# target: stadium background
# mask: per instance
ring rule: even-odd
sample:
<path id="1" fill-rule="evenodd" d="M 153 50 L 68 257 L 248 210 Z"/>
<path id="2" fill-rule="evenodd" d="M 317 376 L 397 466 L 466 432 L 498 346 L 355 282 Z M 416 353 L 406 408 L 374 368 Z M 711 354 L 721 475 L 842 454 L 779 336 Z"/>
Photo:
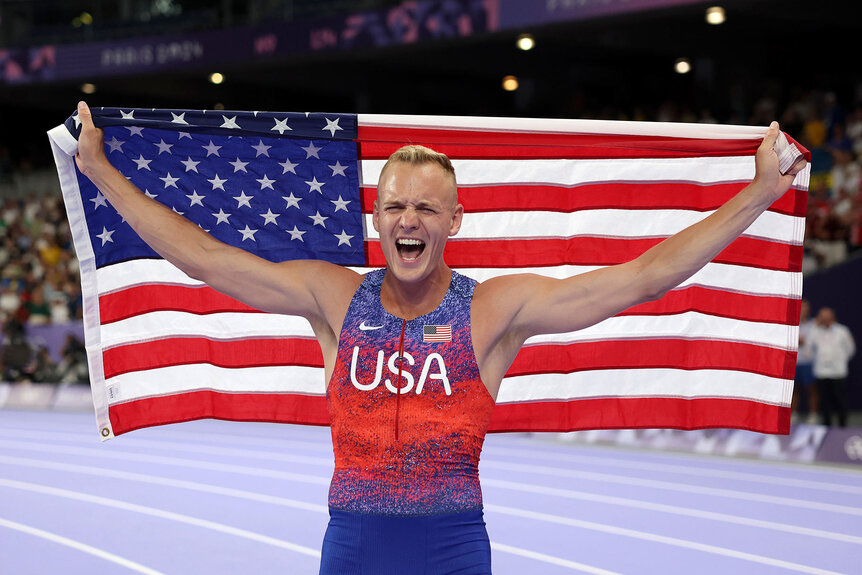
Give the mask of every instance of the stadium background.
<path id="1" fill-rule="evenodd" d="M 61 380 L 68 384 L 82 377 L 73 338 L 55 342 L 47 354 L 39 352 L 44 340 L 28 337 L 28 322 L 74 324 L 79 310 L 74 258 L 64 224 L 56 177 L 45 132 L 70 116 L 78 99 L 107 106 L 591 118 L 765 125 L 773 119 L 815 153 L 805 255 L 805 293 L 814 310 L 831 305 L 859 339 L 862 332 L 860 234 L 862 195 L 858 189 L 841 195 L 836 178 L 859 173 L 858 152 L 862 150 L 862 84 L 854 50 L 859 27 L 852 3 L 755 0 L 722 2 L 727 22 L 712 26 L 705 21 L 706 9 L 718 3 L 683 0 L 432 0 L 412 2 L 373 0 L 220 0 L 22 1 L 0 0 L 0 198 L 1 202 L 0 309 L 4 326 L 3 380 L 14 382 Z M 851 408 L 862 411 L 862 360 L 857 356 L 851 364 Z M 520 34 L 531 34 L 536 46 L 526 52 L 515 45 Z M 680 58 L 687 58 L 692 70 L 682 75 L 673 68 Z M 517 78 L 517 90 L 502 89 L 506 76 Z M 851 150 L 849 169 L 838 154 Z M 221 84 L 211 81 L 214 71 L 224 75 Z"/>

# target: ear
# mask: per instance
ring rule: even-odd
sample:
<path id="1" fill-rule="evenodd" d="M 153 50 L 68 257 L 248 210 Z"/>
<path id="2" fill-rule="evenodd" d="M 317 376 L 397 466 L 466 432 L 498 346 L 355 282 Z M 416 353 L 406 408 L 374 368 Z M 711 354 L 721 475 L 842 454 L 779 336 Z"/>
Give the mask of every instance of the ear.
<path id="1" fill-rule="evenodd" d="M 373 204 L 372 221 L 373 227 L 375 231 L 379 232 L 379 208 L 378 201 L 376 198 Z"/>
<path id="2" fill-rule="evenodd" d="M 457 204 L 454 209 L 451 224 L 450 222 L 449 236 L 453 236 L 457 234 L 460 229 L 462 223 L 464 212 L 464 208 L 462 204 Z"/>

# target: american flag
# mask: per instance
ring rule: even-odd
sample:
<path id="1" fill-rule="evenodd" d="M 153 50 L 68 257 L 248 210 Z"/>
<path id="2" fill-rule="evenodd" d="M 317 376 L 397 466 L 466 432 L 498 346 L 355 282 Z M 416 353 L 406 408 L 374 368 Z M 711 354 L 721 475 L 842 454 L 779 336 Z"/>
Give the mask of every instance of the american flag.
<path id="1" fill-rule="evenodd" d="M 105 130 L 105 152 L 112 163 L 143 192 L 195 222 L 218 239 L 273 261 L 315 257 L 363 271 L 386 265 L 370 220 L 377 178 L 387 156 L 404 143 L 420 143 L 445 153 L 453 160 L 466 213 L 460 233 L 449 241 L 444 257 L 451 267 L 480 281 L 502 274 L 527 272 L 564 277 L 632 259 L 666 237 L 702 219 L 744 187 L 754 177 L 754 155 L 766 128 L 732 126 L 540 119 L 132 109 L 93 108 L 94 122 Z M 772 433 L 787 433 L 798 335 L 802 247 L 808 168 L 797 176 L 794 186 L 716 259 L 661 300 L 636 306 L 585 330 L 531 338 L 513 363 L 502 385 L 490 431 L 560 431 L 595 428 L 677 428 L 734 427 Z M 143 427 L 202 418 L 328 424 L 322 356 L 309 325 L 302 318 L 262 313 L 194 281 L 148 248 L 73 163 L 80 123 L 75 115 L 49 132 L 80 265 L 85 304 L 85 329 L 97 423 L 104 439 Z M 789 162 L 798 147 L 785 141 Z"/>
<path id="2" fill-rule="evenodd" d="M 452 342 L 452 336 L 451 325 L 423 325 L 423 342 Z"/>

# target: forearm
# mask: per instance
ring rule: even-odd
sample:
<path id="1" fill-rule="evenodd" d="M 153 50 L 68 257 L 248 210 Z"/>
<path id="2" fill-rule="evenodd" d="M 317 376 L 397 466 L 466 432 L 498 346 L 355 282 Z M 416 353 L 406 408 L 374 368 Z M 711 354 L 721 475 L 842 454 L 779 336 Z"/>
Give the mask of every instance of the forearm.
<path id="1" fill-rule="evenodd" d="M 656 298 L 679 285 L 711 261 L 742 233 L 771 205 L 773 198 L 756 182 L 746 187 L 720 208 L 703 220 L 683 230 L 652 248 L 637 259 L 641 271 L 639 275 L 650 298 Z"/>
<path id="2" fill-rule="evenodd" d="M 106 160 L 84 173 L 104 195 L 109 202 L 144 241 L 164 258 L 192 277 L 200 279 L 201 271 L 212 254 L 220 248 L 225 246 L 188 220 L 160 203 L 145 195 Z"/>

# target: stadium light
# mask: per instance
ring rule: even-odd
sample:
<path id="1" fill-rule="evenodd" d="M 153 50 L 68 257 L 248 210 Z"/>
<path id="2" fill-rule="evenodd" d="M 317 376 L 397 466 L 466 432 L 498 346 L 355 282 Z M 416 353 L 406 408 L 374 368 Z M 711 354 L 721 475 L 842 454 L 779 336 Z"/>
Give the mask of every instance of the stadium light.
<path id="1" fill-rule="evenodd" d="M 726 19 L 725 9 L 720 6 L 713 6 L 706 9 L 706 22 L 712 25 L 719 25 L 724 23 Z"/>
<path id="2" fill-rule="evenodd" d="M 94 84 L 90 83 L 85 83 L 80 86 L 80 88 L 81 92 L 85 94 L 92 94 L 96 92 L 96 87 Z"/>
<path id="3" fill-rule="evenodd" d="M 535 42 L 534 37 L 530 34 L 520 34 L 517 39 L 516 44 L 519 49 L 525 51 L 531 50 L 535 46 Z"/>
<path id="4" fill-rule="evenodd" d="M 502 88 L 506 91 L 512 92 L 518 89 L 519 83 L 517 77 L 513 75 L 508 75 L 503 78 L 502 84 Z"/>
<path id="5" fill-rule="evenodd" d="M 213 72 L 215 73 L 210 74 L 209 79 L 210 82 L 217 85 L 223 83 L 225 78 L 224 78 L 223 74 L 217 72 Z"/>
<path id="6" fill-rule="evenodd" d="M 691 61 L 687 58 L 680 58 L 676 60 L 674 67 L 675 72 L 679 74 L 688 74 L 691 70 Z"/>

